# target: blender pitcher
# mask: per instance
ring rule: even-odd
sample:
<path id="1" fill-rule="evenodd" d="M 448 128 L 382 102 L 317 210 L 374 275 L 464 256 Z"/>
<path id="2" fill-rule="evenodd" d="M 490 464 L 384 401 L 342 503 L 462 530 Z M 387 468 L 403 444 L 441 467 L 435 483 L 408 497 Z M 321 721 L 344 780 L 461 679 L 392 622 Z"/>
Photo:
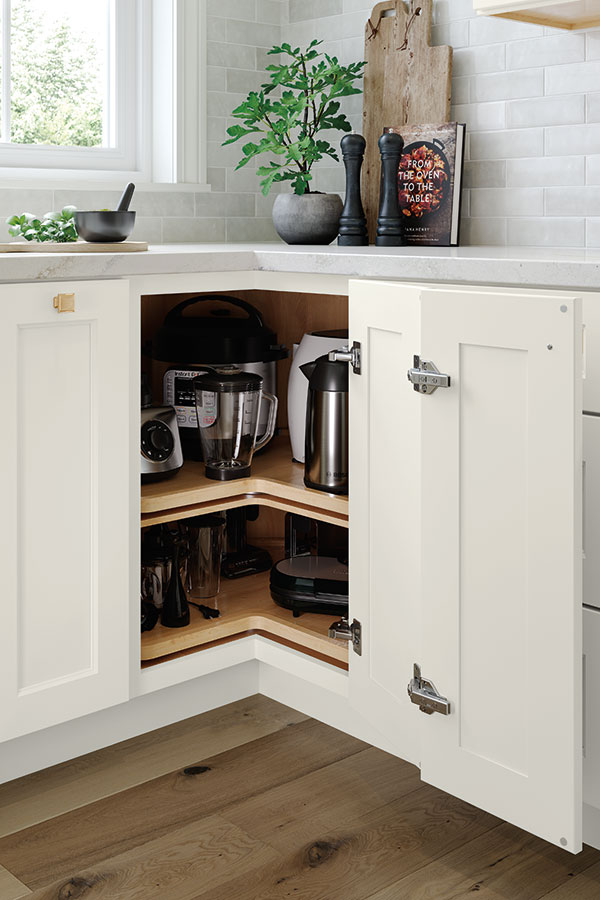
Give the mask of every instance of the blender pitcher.
<path id="1" fill-rule="evenodd" d="M 275 396 L 262 390 L 262 376 L 248 372 L 220 373 L 216 371 L 208 371 L 194 378 L 194 386 L 198 423 L 206 477 L 217 480 L 230 480 L 250 476 L 253 452 L 267 444 L 274 435 L 278 402 Z M 260 441 L 256 440 L 260 409 L 262 401 L 267 401 L 270 405 L 266 431 Z"/>

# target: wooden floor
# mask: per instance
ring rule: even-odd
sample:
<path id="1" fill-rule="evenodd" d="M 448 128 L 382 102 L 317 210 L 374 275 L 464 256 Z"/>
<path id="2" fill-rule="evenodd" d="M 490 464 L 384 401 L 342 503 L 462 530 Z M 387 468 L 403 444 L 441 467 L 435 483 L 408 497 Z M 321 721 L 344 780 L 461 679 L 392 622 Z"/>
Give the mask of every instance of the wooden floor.
<path id="1" fill-rule="evenodd" d="M 416 768 L 265 698 L 254 697 L 0 787 L 0 900 L 67 900 L 71 898 L 110 898 L 114 900 L 279 900 L 459 900 L 477 895 L 478 900 L 600 900 L 600 853 L 587 848 L 576 857 L 420 782 Z"/>

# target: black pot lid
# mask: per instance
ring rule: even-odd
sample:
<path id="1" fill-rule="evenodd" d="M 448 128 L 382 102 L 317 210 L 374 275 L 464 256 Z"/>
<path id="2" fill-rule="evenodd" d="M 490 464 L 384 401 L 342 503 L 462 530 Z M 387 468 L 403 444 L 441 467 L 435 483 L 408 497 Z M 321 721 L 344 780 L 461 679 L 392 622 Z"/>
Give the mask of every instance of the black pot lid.
<path id="1" fill-rule="evenodd" d="M 240 298 L 217 295 L 202 295 L 182 301 L 168 313 L 155 339 L 152 354 L 155 359 L 171 363 L 192 364 L 212 360 L 221 363 L 268 362 L 286 358 L 289 354 L 286 348 L 278 345 L 276 334 L 265 325 L 261 315 L 255 307 Z M 202 304 L 209 304 L 208 313 L 201 315 L 183 315 L 188 308 Z M 247 316 L 232 315 L 232 307 L 243 310 Z"/>

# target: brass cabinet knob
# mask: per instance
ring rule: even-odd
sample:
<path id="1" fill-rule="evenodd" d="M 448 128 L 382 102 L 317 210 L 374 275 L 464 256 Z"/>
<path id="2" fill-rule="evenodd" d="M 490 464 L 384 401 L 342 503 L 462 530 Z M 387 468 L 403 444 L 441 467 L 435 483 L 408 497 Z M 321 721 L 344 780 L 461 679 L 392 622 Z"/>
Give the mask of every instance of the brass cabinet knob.
<path id="1" fill-rule="evenodd" d="M 53 297 L 53 306 L 59 313 L 66 312 L 71 312 L 75 311 L 75 293 L 60 293 Z"/>

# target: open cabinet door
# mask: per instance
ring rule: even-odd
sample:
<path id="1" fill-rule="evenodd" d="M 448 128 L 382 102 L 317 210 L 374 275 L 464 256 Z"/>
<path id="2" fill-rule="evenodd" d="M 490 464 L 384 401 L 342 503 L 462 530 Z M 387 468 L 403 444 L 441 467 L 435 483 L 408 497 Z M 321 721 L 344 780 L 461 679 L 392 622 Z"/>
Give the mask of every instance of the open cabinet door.
<path id="1" fill-rule="evenodd" d="M 378 712 L 384 712 L 382 692 L 398 691 L 399 725 L 418 736 L 395 741 L 400 755 L 421 761 L 422 779 L 576 853 L 581 847 L 582 650 L 581 645 L 581 397 L 582 352 L 580 299 L 566 294 L 372 283 L 351 288 L 351 336 L 366 342 L 363 373 L 351 380 L 352 439 L 356 441 L 360 419 L 369 433 L 351 459 L 351 615 L 361 619 L 366 660 L 351 660 L 351 692 L 359 704 L 379 699 Z M 427 714 L 402 699 L 413 661 L 449 703 L 449 715 Z M 405 378 L 413 352 L 450 377 L 450 387 L 419 394 Z M 384 348 L 384 297 L 398 353 L 386 362 L 375 358 Z M 369 519 L 368 557 L 355 542 L 365 533 L 361 515 Z M 396 372 L 384 395 L 383 365 Z M 401 393 L 420 406 L 416 412 Z M 417 338 L 409 351 L 408 336 Z"/>
<path id="2" fill-rule="evenodd" d="M 582 533 L 582 344 L 581 301 L 568 295 L 430 288 L 421 292 L 422 355 L 452 376 L 452 387 L 422 398 L 422 514 L 427 537 L 422 543 L 422 670 L 454 704 L 451 716 L 422 716 L 422 756 L 422 779 L 574 852 L 581 850 L 582 812 Z"/>
<path id="3" fill-rule="evenodd" d="M 381 745 L 412 763 L 420 764 L 419 737 L 406 687 L 419 642 L 420 548 L 420 398 L 410 388 L 405 375 L 420 344 L 420 290 L 413 287 L 359 281 L 350 283 L 350 336 L 361 345 L 361 374 L 350 374 L 350 509 L 350 616 L 362 624 L 361 655 L 350 654 L 350 700 L 378 730 L 387 742 Z"/>

